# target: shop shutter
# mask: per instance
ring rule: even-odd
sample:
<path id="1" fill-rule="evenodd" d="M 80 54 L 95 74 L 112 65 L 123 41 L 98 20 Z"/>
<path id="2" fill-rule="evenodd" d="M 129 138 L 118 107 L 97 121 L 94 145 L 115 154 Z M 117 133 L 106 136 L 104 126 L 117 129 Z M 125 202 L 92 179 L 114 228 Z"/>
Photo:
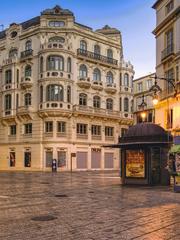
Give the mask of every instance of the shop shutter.
<path id="1" fill-rule="evenodd" d="M 114 166 L 113 153 L 105 153 L 104 168 L 108 168 L 106 169 L 110 168 L 113 168 Z"/>
<path id="2" fill-rule="evenodd" d="M 76 158 L 77 164 L 77 169 L 87 169 L 87 156 L 88 156 L 87 152 L 77 152 Z"/>
<path id="3" fill-rule="evenodd" d="M 91 154 L 91 168 L 93 169 L 97 169 L 101 168 L 101 151 L 93 151 L 92 149 Z"/>
<path id="4" fill-rule="evenodd" d="M 53 152 L 46 152 L 46 167 L 51 167 L 52 165 Z"/>

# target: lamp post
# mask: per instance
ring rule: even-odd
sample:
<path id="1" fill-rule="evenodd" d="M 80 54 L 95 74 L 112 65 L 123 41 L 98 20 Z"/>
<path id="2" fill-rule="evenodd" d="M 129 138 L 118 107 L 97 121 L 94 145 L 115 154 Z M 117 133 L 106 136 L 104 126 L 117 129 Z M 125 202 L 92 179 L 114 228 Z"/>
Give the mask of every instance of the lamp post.
<path id="1" fill-rule="evenodd" d="M 144 97 L 144 93 L 142 96 L 142 103 L 138 105 L 139 109 L 142 111 L 140 115 L 141 115 L 142 120 L 144 123 L 146 116 L 146 112 L 144 111 L 147 106 L 147 104 L 144 99 L 145 95 Z"/>

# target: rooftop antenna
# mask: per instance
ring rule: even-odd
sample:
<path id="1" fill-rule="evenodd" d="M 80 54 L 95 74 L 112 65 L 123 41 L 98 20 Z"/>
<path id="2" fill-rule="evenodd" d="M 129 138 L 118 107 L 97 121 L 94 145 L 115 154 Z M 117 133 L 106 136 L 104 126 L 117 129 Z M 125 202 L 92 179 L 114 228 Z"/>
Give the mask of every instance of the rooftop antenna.
<path id="1" fill-rule="evenodd" d="M 4 28 L 4 25 L 2 24 L 0 24 L 0 26 L 3 32 Z"/>

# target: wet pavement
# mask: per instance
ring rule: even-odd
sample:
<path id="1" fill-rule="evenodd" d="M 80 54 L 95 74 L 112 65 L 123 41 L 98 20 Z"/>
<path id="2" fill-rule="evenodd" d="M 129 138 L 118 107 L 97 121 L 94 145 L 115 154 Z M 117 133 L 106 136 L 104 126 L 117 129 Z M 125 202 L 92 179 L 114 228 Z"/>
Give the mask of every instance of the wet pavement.
<path id="1" fill-rule="evenodd" d="M 174 192 L 168 187 L 122 187 L 117 172 L 92 172 L 66 173 L 4 173 L 0 172 L 0 240 L 94 240 L 104 240 L 108 239 L 123 240 L 135 239 L 152 240 L 167 240 L 169 239 L 180 240 L 180 194 Z"/>

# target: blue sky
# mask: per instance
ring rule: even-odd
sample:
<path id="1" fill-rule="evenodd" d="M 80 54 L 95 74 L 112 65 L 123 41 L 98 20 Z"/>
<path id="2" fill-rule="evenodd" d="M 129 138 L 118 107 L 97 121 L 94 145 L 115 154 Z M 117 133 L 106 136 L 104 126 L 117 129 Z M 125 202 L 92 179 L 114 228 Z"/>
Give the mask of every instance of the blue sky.
<path id="1" fill-rule="evenodd" d="M 125 60 L 130 60 L 134 66 L 136 71 L 135 78 L 142 76 L 155 71 L 155 39 L 151 31 L 155 28 L 155 12 L 151 7 L 156 0 L 79 0 L 32 0 L 28 1 L 22 0 L 0 0 L 0 24 L 4 24 L 7 28 L 10 23 L 15 22 L 19 23 L 29 19 L 35 16 L 38 16 L 43 9 L 54 7 L 57 4 L 64 8 L 67 8 L 74 12 L 77 22 L 87 25 L 95 29 L 100 28 L 107 24 L 117 28 L 121 31 L 123 39 L 124 55 Z"/>

